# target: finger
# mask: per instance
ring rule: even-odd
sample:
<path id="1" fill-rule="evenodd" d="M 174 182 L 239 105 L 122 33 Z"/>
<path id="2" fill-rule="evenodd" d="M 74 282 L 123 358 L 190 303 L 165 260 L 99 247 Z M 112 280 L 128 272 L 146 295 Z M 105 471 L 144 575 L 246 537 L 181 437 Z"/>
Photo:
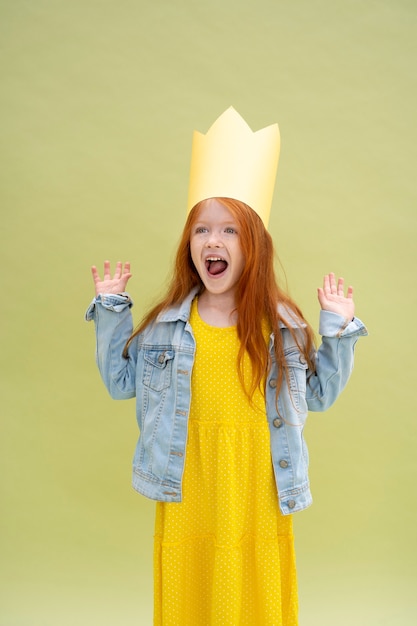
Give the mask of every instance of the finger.
<path id="1" fill-rule="evenodd" d="M 341 276 L 338 280 L 337 287 L 337 294 L 340 296 L 344 296 L 344 280 Z"/>
<path id="2" fill-rule="evenodd" d="M 130 262 L 125 262 L 124 267 L 123 273 L 125 274 L 129 274 L 130 272 Z"/>
<path id="3" fill-rule="evenodd" d="M 323 290 L 320 291 L 323 291 L 326 295 L 330 294 L 331 290 L 330 289 L 330 282 L 329 275 L 325 275 L 323 279 Z"/>
<path id="4" fill-rule="evenodd" d="M 330 273 L 329 275 L 330 289 L 332 294 L 336 294 L 337 293 L 337 289 L 335 277 L 334 273 Z"/>
<path id="5" fill-rule="evenodd" d="M 116 267 L 114 277 L 116 279 L 120 279 L 122 272 L 122 264 L 119 260 L 116 264 Z"/>
<path id="6" fill-rule="evenodd" d="M 104 263 L 104 280 L 109 280 L 111 279 L 110 268 L 110 263 L 107 259 Z"/>
<path id="7" fill-rule="evenodd" d="M 353 299 L 351 298 L 353 298 L 353 287 L 351 286 L 349 286 L 347 292 L 347 298 Z"/>
<path id="8" fill-rule="evenodd" d="M 92 274 L 93 278 L 93 279 L 95 283 L 100 281 L 101 280 L 96 266 L 92 266 L 91 269 Z"/>

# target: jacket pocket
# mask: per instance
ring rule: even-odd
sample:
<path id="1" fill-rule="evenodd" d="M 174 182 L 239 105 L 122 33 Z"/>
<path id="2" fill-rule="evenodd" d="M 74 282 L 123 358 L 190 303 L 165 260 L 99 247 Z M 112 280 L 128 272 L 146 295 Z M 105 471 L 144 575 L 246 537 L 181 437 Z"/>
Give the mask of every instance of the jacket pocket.
<path id="1" fill-rule="evenodd" d="M 175 352 L 171 349 L 165 349 L 158 348 L 156 349 L 144 349 L 144 365 L 142 383 L 147 387 L 155 391 L 160 392 L 169 387 L 171 383 L 172 373 L 172 365 Z"/>

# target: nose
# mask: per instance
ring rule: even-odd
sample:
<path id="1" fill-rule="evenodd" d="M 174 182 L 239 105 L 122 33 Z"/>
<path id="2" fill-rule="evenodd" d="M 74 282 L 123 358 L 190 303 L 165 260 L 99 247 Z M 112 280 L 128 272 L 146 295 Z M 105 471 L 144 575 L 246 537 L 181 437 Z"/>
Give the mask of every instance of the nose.
<path id="1" fill-rule="evenodd" d="M 206 247 L 211 248 L 218 248 L 222 246 L 220 238 L 218 234 L 214 232 L 210 232 L 207 238 L 206 243 Z"/>

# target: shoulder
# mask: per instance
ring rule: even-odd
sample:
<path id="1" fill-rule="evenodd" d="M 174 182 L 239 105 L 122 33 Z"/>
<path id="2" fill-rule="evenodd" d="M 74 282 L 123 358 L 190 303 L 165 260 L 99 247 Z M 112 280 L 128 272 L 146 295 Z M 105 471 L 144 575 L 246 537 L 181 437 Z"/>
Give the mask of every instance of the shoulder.
<path id="1" fill-rule="evenodd" d="M 193 301 L 199 290 L 196 286 L 186 297 L 183 301 L 173 305 L 165 309 L 157 316 L 156 321 L 157 323 L 162 322 L 176 322 L 180 320 L 184 322 L 188 321 L 190 316 L 191 306 Z"/>
<path id="2" fill-rule="evenodd" d="M 277 311 L 280 330 L 286 328 L 290 330 L 305 329 L 307 326 L 305 320 L 300 317 L 297 312 L 293 310 L 287 306 L 283 304 L 278 304 Z"/>

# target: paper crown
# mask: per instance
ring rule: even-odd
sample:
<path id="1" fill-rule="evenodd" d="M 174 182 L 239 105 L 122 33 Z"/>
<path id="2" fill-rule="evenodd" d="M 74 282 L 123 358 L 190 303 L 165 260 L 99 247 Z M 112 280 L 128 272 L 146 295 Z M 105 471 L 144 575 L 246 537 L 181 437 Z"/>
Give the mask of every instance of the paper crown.
<path id="1" fill-rule="evenodd" d="M 267 228 L 270 213 L 280 150 L 280 135 L 278 125 L 274 124 L 254 132 L 234 108 L 230 107 L 214 122 L 206 134 L 206 136 L 195 130 L 193 136 L 188 203 L 187 214 L 201 200 L 216 197 L 227 197 L 241 201 L 250 206 L 260 217 Z"/>

